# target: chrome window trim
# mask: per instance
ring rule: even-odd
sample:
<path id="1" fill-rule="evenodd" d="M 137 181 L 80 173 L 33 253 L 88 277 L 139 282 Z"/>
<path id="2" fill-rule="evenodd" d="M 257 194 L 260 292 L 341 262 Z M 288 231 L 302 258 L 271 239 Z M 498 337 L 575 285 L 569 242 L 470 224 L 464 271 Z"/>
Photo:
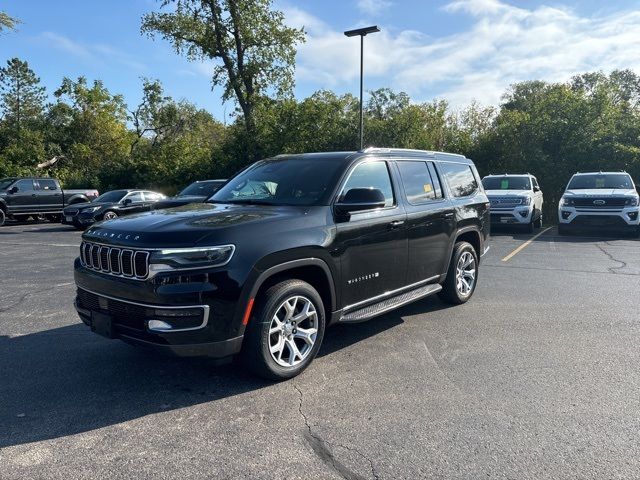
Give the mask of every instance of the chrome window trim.
<path id="1" fill-rule="evenodd" d="M 79 286 L 78 289 L 100 297 L 120 302 L 153 309 L 181 310 L 182 309 L 194 309 L 199 308 L 203 309 L 203 321 L 199 326 L 179 329 L 149 329 L 148 326 L 148 319 L 145 323 L 147 324 L 147 328 L 152 332 L 167 333 L 191 331 L 201 329 L 207 326 L 208 324 L 210 313 L 210 305 L 171 306 L 161 305 L 146 304 L 122 299 L 99 293 Z M 159 318 L 155 320 L 165 321 Z"/>

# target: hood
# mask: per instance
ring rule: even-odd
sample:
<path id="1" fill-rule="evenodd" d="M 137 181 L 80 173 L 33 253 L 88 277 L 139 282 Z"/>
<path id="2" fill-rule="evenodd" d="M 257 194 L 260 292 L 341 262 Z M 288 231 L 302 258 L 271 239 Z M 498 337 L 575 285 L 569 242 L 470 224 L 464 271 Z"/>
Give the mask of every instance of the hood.
<path id="1" fill-rule="evenodd" d="M 161 205 L 185 205 L 189 203 L 201 203 L 205 201 L 208 197 L 204 196 L 188 195 L 183 196 L 176 196 L 161 200 L 156 203 L 157 208 L 162 208 Z"/>
<path id="2" fill-rule="evenodd" d="M 638 195 L 635 189 L 576 189 L 572 190 L 566 190 L 563 194 L 567 196 L 590 197 L 621 197 L 619 196 L 628 197 L 634 197 Z"/>
<path id="3" fill-rule="evenodd" d="M 519 196 L 517 197 L 526 196 L 530 196 L 532 192 L 528 190 L 485 190 L 487 196 L 490 197 L 513 196 Z"/>
<path id="4" fill-rule="evenodd" d="M 236 243 L 239 237 L 255 236 L 264 228 L 275 228 L 268 224 L 291 222 L 292 226 L 303 226 L 309 209 L 322 207 L 304 207 L 192 203 L 187 205 L 165 210 L 157 210 L 97 223 L 83 234 L 83 239 L 90 241 L 99 241 L 111 244 L 145 248 L 170 247 L 185 247 L 226 243 Z"/>
<path id="5" fill-rule="evenodd" d="M 85 202 L 87 203 L 82 203 L 70 205 L 63 210 L 69 209 L 73 209 L 73 210 L 77 209 L 81 211 L 88 208 L 99 207 L 109 207 L 114 205 L 117 203 L 109 202 Z"/>

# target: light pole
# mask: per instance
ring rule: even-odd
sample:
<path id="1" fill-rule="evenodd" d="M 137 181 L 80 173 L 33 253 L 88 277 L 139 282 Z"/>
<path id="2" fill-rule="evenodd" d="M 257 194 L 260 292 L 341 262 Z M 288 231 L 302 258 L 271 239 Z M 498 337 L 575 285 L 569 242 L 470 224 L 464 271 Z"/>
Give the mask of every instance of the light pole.
<path id="1" fill-rule="evenodd" d="M 360 124 L 359 128 L 360 144 L 360 150 L 363 150 L 363 129 L 364 125 L 363 114 L 363 55 L 364 37 L 368 34 L 379 32 L 380 30 L 376 25 L 347 31 L 343 33 L 348 37 L 360 36 L 361 40 L 360 65 Z"/>

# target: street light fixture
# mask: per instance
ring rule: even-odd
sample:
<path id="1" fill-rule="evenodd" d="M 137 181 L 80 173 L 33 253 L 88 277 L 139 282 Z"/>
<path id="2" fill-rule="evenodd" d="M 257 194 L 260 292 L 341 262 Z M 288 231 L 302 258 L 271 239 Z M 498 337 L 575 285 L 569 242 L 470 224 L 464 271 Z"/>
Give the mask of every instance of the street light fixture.
<path id="1" fill-rule="evenodd" d="M 360 71 L 360 128 L 359 132 L 360 140 L 360 149 L 363 150 L 363 79 L 363 48 L 364 44 L 363 40 L 366 35 L 381 31 L 378 26 L 370 26 L 362 28 L 350 30 L 343 33 L 348 37 L 360 36 L 361 40 Z"/>

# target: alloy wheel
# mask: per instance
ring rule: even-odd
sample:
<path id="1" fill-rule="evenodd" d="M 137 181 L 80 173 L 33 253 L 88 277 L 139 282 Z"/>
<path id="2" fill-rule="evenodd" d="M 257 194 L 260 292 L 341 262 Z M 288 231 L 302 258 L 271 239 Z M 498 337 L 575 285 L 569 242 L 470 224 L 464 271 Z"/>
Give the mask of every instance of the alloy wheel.
<path id="1" fill-rule="evenodd" d="M 114 212 L 109 211 L 104 214 L 104 220 L 109 220 L 114 219 L 118 217 L 118 215 Z"/>
<path id="2" fill-rule="evenodd" d="M 456 287 L 461 296 L 468 296 L 473 290 L 476 279 L 476 261 L 472 253 L 468 251 L 464 251 L 458 260 L 456 270 Z"/>
<path id="3" fill-rule="evenodd" d="M 271 356 L 278 365 L 285 367 L 295 367 L 306 359 L 314 348 L 318 329 L 318 316 L 316 308 L 311 300 L 304 296 L 296 295 L 288 298 L 280 304 L 272 318 L 269 331 L 269 348 Z"/>

